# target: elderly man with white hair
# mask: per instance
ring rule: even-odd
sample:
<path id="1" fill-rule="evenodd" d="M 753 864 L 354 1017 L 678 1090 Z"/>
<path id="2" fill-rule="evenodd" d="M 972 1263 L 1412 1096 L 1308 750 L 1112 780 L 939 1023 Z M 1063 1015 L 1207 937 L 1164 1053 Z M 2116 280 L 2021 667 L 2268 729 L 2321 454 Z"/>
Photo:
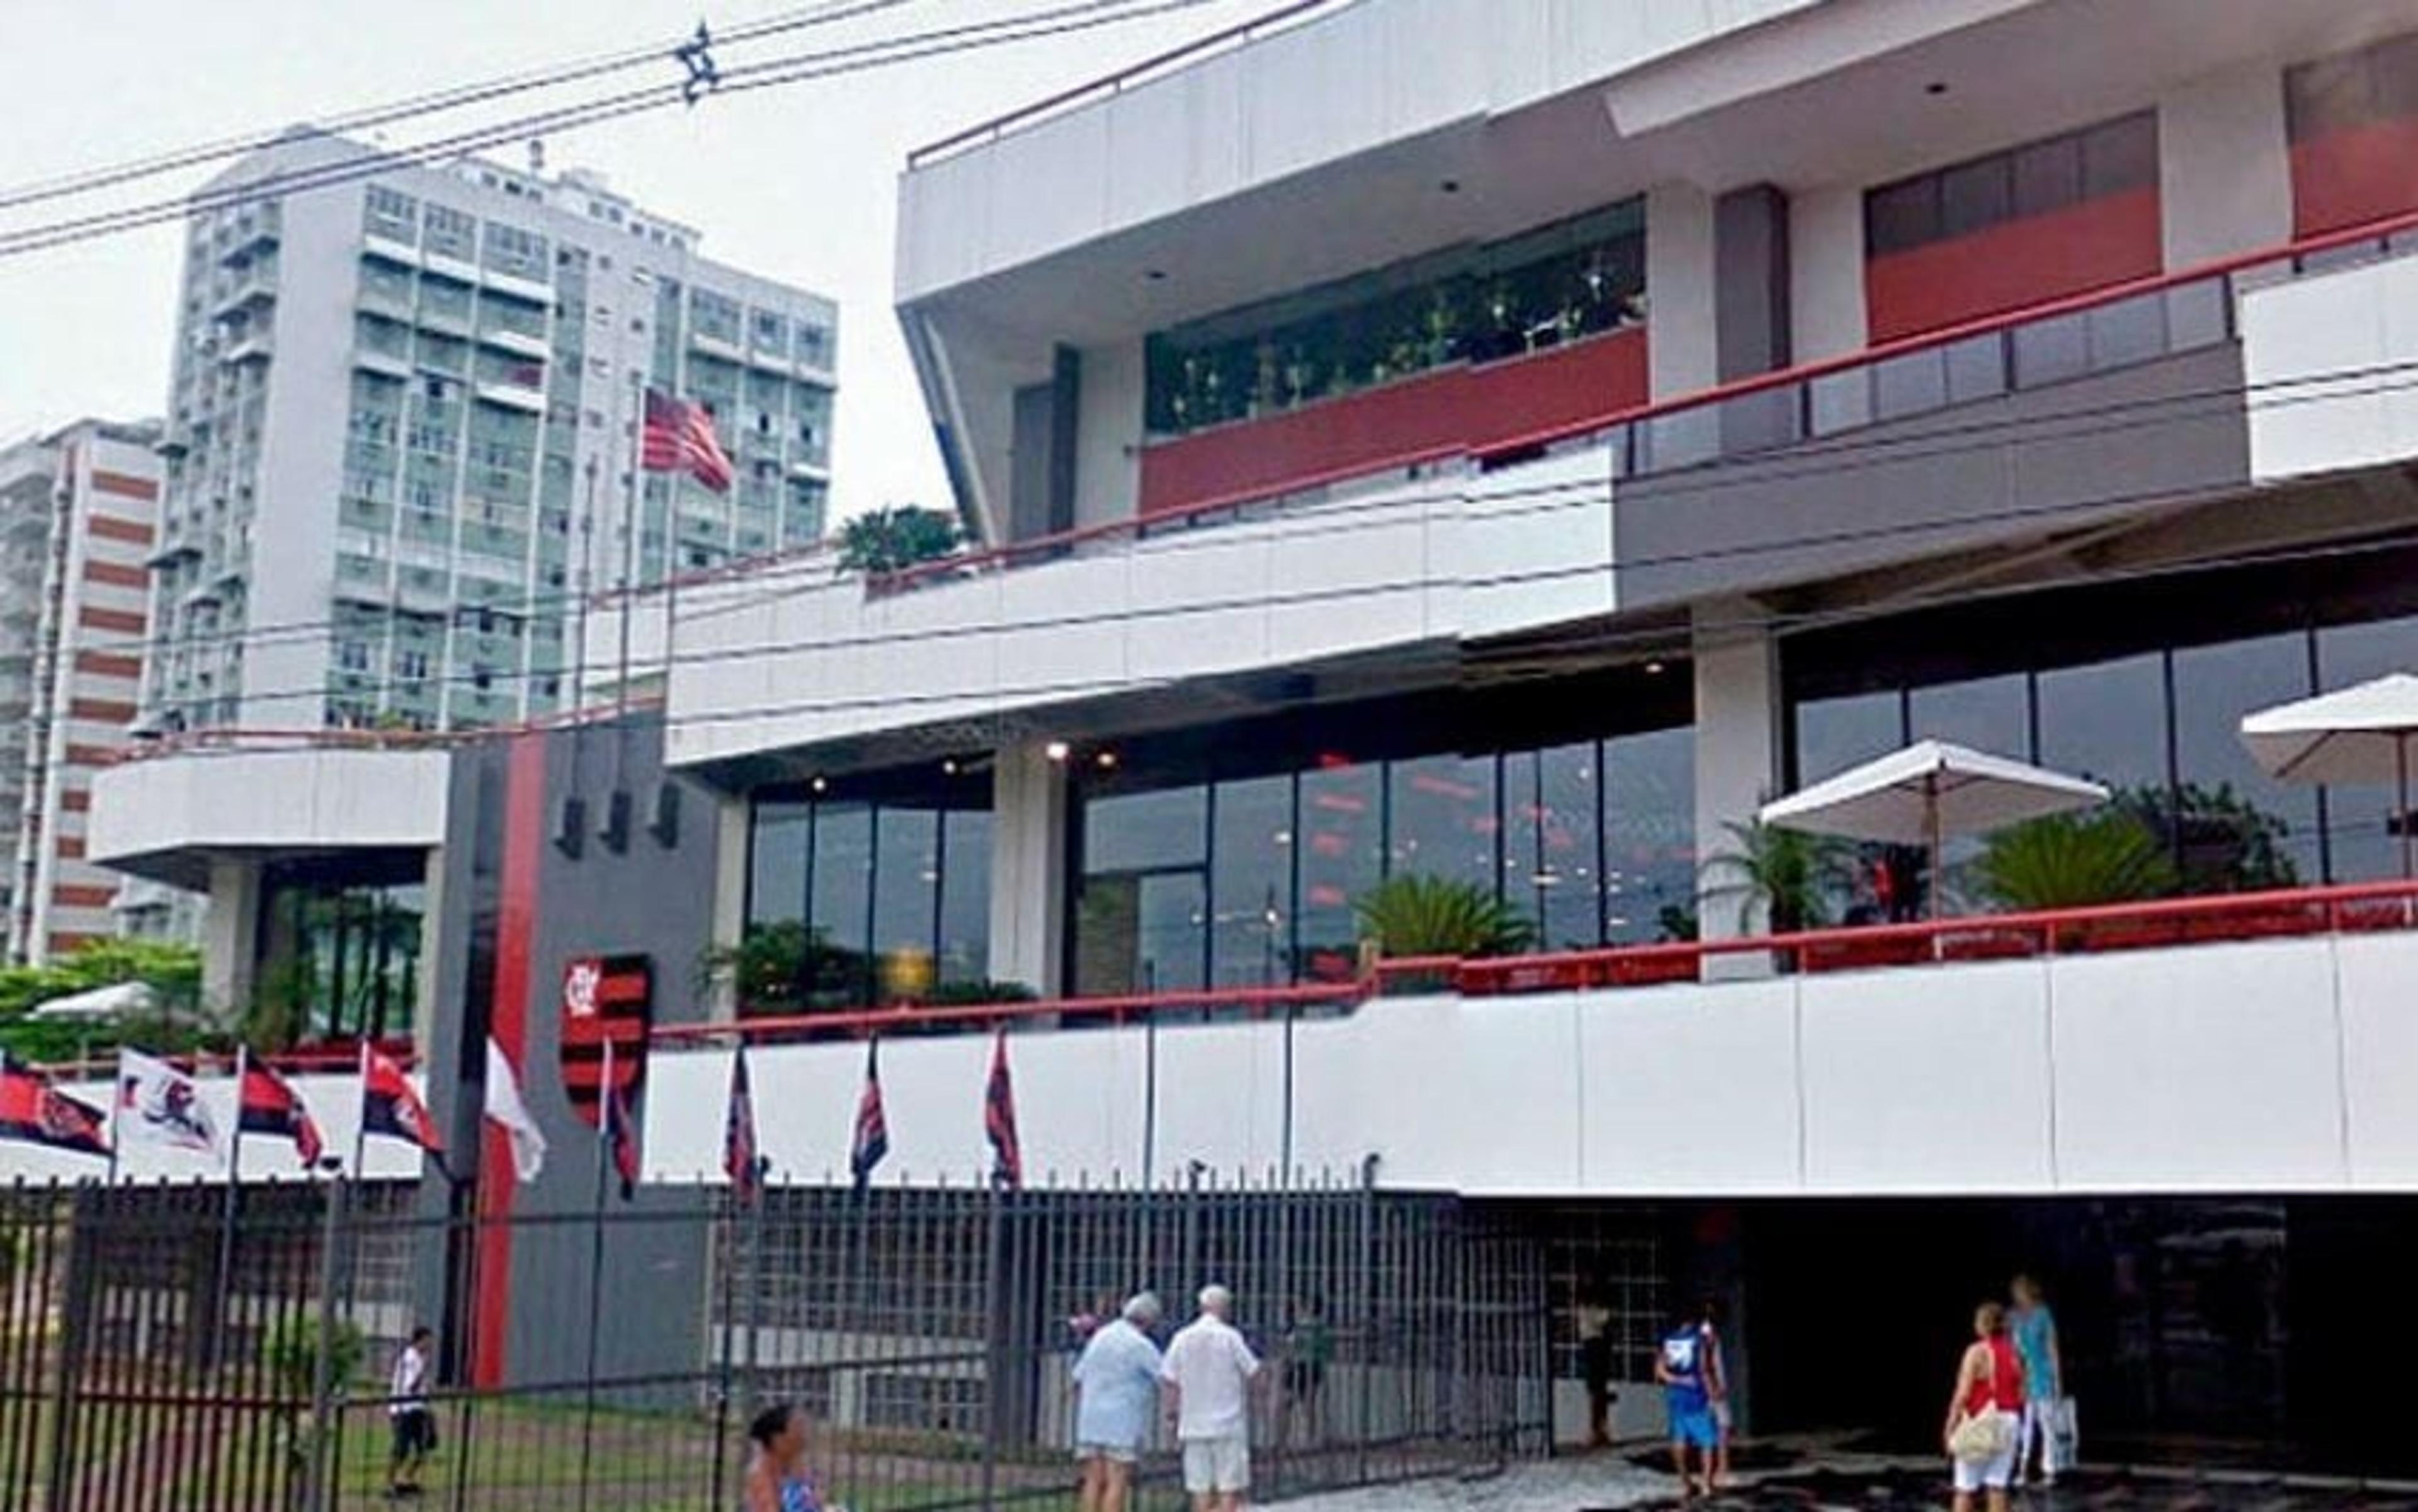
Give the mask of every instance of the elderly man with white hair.
<path id="1" fill-rule="evenodd" d="M 1247 1416 L 1250 1385 L 1261 1370 L 1261 1363 L 1230 1321 L 1232 1295 L 1224 1286 L 1210 1285 L 1199 1293 L 1199 1317 L 1176 1335 L 1166 1354 L 1160 1377 L 1168 1388 L 1168 1407 L 1183 1453 L 1185 1484 L 1196 1512 L 1239 1512 L 1251 1481 Z"/>
<path id="2" fill-rule="evenodd" d="M 1082 1474 L 1079 1506 L 1082 1512 L 1126 1512 L 1133 1471 L 1150 1433 L 1162 1356 L 1147 1334 L 1161 1319 L 1161 1305 L 1155 1295 L 1142 1291 L 1126 1302 L 1119 1318 L 1094 1332 L 1073 1367 L 1072 1378 L 1077 1394 L 1076 1451 Z"/>

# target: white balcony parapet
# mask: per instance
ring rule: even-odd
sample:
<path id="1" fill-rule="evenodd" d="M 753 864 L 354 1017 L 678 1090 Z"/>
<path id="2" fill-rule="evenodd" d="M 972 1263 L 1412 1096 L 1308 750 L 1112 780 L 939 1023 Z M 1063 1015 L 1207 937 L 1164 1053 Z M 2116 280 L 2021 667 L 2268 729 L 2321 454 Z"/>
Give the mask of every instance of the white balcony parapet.
<path id="1" fill-rule="evenodd" d="M 428 848 L 443 842 L 451 766 L 442 750 L 352 748 L 317 743 L 323 737 L 298 734 L 281 744 L 258 736 L 233 747 L 197 742 L 191 750 L 120 762 L 95 778 L 86 852 L 98 863 L 165 880 L 190 879 L 212 853 Z"/>

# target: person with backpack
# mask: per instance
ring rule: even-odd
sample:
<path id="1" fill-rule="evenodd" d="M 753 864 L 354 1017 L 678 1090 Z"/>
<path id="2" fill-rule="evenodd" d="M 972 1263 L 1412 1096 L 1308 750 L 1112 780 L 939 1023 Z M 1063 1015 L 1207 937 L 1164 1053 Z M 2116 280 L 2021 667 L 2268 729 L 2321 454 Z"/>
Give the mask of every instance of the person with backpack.
<path id="1" fill-rule="evenodd" d="M 1712 1406 L 1716 1398 L 1726 1395 L 1702 1314 L 1688 1320 L 1664 1336 L 1656 1359 L 1655 1378 L 1664 1390 L 1676 1473 L 1681 1482 L 1679 1501 L 1713 1495 L 1715 1464 L 1721 1436 Z M 1691 1472 L 1691 1459 L 1702 1474 Z"/>

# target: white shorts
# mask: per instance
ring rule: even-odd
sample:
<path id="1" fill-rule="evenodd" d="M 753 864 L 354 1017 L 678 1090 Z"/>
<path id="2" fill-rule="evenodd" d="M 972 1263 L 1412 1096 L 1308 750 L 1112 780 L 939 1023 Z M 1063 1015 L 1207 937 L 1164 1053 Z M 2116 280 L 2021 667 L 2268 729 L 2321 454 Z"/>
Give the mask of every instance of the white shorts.
<path id="1" fill-rule="evenodd" d="M 1114 1445 L 1095 1443 L 1081 1443 L 1076 1448 L 1076 1458 L 1079 1462 L 1086 1462 L 1096 1459 L 1129 1466 L 1139 1462 L 1139 1451 L 1132 1445 Z"/>
<path id="2" fill-rule="evenodd" d="M 2013 1414 L 2001 1412 L 1998 1415 L 2006 1420 L 2004 1437 L 2007 1445 L 1998 1455 L 1986 1461 L 1953 1460 L 1953 1485 L 1957 1491 L 1969 1493 L 1988 1488 L 2004 1489 L 2011 1486 L 2020 1441 L 2013 1420 Z"/>
<path id="3" fill-rule="evenodd" d="M 1185 1489 L 1191 1495 L 1247 1491 L 1250 1483 L 1250 1457 L 1247 1437 L 1238 1434 L 1219 1438 L 1185 1440 L 1182 1446 Z"/>

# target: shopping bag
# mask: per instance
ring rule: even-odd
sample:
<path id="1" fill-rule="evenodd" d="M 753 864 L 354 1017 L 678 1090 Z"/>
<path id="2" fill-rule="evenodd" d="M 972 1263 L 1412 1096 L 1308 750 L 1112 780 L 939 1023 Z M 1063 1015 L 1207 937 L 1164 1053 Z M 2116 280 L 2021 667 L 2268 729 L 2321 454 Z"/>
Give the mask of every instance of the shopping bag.
<path id="1" fill-rule="evenodd" d="M 2070 1396 L 2062 1396 L 2056 1401 L 2052 1430 L 2056 1438 L 2057 1464 L 2070 1466 L 2078 1463 L 2078 1420 L 2075 1399 Z"/>

